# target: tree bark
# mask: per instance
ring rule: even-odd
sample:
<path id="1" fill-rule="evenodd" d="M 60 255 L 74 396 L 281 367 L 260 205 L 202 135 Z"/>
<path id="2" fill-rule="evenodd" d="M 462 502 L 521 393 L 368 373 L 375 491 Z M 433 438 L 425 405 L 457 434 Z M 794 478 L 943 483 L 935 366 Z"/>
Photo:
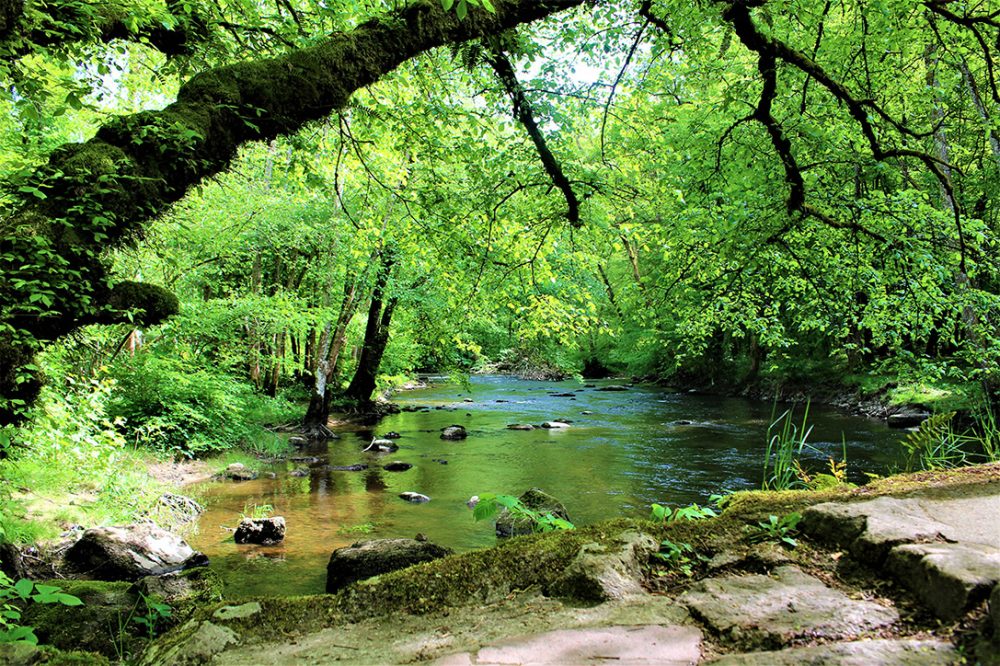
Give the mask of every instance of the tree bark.
<path id="1" fill-rule="evenodd" d="M 382 256 L 382 261 L 373 290 L 369 309 L 364 341 L 357 369 L 353 378 L 344 396 L 358 403 L 369 403 L 376 386 L 376 378 L 383 355 L 389 339 L 389 327 L 392 315 L 397 302 L 396 296 L 385 300 L 387 284 L 395 262 L 395 254 L 390 250 L 384 250 Z"/>
<path id="2" fill-rule="evenodd" d="M 344 294 L 336 322 L 328 322 L 322 333 L 316 355 L 317 360 L 313 368 L 314 381 L 306 414 L 303 420 L 304 431 L 316 437 L 326 434 L 325 428 L 329 418 L 332 393 L 329 385 L 335 376 L 340 354 L 343 348 L 346 337 L 346 330 L 356 310 L 357 282 L 349 277 L 345 279 Z"/>

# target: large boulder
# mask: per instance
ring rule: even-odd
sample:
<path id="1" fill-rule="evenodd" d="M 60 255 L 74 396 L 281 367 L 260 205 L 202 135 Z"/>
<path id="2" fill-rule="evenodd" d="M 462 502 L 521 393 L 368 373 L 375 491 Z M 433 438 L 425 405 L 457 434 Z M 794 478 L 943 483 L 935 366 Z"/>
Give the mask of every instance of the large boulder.
<path id="1" fill-rule="evenodd" d="M 326 591 L 332 593 L 353 582 L 437 559 L 451 554 L 451 550 L 426 541 L 400 538 L 371 540 L 356 543 L 351 546 L 335 550 L 332 554 L 328 565 Z"/>
<path id="2" fill-rule="evenodd" d="M 196 566 L 206 565 L 208 561 L 205 555 L 192 549 L 183 539 L 150 523 L 140 523 L 131 525 L 93 528 L 85 530 L 80 539 L 67 550 L 64 557 L 67 567 L 76 572 L 98 580 L 121 580 L 134 581 L 148 575 L 160 575 Z"/>
<path id="3" fill-rule="evenodd" d="M 234 536 L 235 543 L 242 544 L 272 545 L 280 542 L 285 538 L 286 526 L 285 519 L 279 516 L 261 519 L 242 518 L 236 529 Z"/>
<path id="4" fill-rule="evenodd" d="M 568 514 L 563 504 L 557 499 L 537 488 L 532 488 L 521 495 L 519 499 L 524 506 L 543 515 L 548 514 L 569 521 Z M 498 538 L 505 538 L 520 535 L 531 534 L 534 530 L 534 523 L 530 518 L 513 514 L 505 508 L 497 518 L 495 530 Z"/>

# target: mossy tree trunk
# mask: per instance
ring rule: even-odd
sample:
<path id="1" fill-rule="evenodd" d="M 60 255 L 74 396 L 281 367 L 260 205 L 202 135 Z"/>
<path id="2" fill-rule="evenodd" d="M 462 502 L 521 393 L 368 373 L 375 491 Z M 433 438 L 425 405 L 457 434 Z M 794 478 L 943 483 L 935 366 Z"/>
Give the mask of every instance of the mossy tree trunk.
<path id="1" fill-rule="evenodd" d="M 432 48 L 492 34 L 582 4 L 582 0 L 498 0 L 495 13 L 472 9 L 462 21 L 434 0 L 423 0 L 360 25 L 349 33 L 334 34 L 312 47 L 293 51 L 280 57 L 239 63 L 203 72 L 181 87 L 177 101 L 164 109 L 120 117 L 108 123 L 89 142 L 64 146 L 53 153 L 48 162 L 21 185 L 26 201 L 19 211 L 0 224 L 0 423 L 13 422 L 37 394 L 38 380 L 31 360 L 43 342 L 62 337 L 84 323 L 114 320 L 122 311 L 137 307 L 145 324 L 157 321 L 176 310 L 176 299 L 152 286 L 119 285 L 114 290 L 108 285 L 103 250 L 136 239 L 147 221 L 183 196 L 189 188 L 226 167 L 242 143 L 291 133 L 345 105 L 353 92 L 374 82 L 400 64 Z"/>

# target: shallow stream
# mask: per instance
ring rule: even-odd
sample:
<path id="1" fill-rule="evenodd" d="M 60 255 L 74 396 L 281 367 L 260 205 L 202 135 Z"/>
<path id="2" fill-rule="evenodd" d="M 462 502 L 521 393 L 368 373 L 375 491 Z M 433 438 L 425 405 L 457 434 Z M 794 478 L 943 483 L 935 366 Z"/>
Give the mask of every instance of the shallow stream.
<path id="1" fill-rule="evenodd" d="M 576 525 L 619 516 L 648 517 L 650 503 L 705 504 L 712 493 L 759 487 L 772 404 L 763 402 L 676 392 L 654 386 L 636 385 L 623 392 L 598 390 L 615 382 L 547 382 L 475 376 L 465 388 L 440 378 L 428 388 L 398 393 L 394 401 L 407 411 L 384 418 L 373 430 L 356 425 L 339 431 L 341 439 L 294 455 L 307 461 L 290 460 L 265 467 L 261 479 L 244 482 L 209 482 L 197 489 L 208 506 L 190 543 L 210 556 L 211 566 L 223 576 L 228 596 L 320 593 L 324 590 L 327 561 L 332 550 L 366 538 L 427 536 L 433 542 L 461 551 L 494 544 L 493 524 L 475 523 L 465 501 L 485 491 L 515 495 L 536 486 L 562 500 Z M 844 445 L 852 481 L 864 481 L 864 472 L 887 473 L 898 460 L 898 434 L 879 422 L 813 406 L 809 415 L 811 449 L 802 453 L 808 470 L 823 471 L 830 456 L 840 460 Z M 235 545 L 230 530 L 254 505 L 270 504 L 288 523 L 287 537 L 281 545 L 268 547 Z M 362 452 L 373 436 L 392 431 L 400 433 L 397 453 L 375 454 Z M 505 427 L 513 423 L 539 424 L 550 419 L 572 421 L 570 429 L 515 431 Z M 440 439 L 441 429 L 454 423 L 466 427 L 469 437 L 458 442 Z M 411 505 L 397 496 L 408 490 L 430 496 L 431 502 Z M 388 472 L 380 467 L 391 460 L 413 464 L 406 472 Z M 335 471 L 328 467 L 369 464 L 364 471 Z M 309 467 L 305 476 L 292 476 L 293 470 Z"/>

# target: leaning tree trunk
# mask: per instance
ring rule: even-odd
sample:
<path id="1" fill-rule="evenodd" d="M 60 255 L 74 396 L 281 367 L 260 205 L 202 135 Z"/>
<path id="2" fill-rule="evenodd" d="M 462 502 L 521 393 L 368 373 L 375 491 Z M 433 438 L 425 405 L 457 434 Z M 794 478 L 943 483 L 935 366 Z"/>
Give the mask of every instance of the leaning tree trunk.
<path id="1" fill-rule="evenodd" d="M 371 402 L 371 398 L 376 386 L 376 378 L 383 355 L 389 339 L 389 327 L 392 315 L 398 299 L 393 297 L 385 301 L 386 288 L 395 260 L 394 253 L 389 249 L 382 254 L 382 263 L 373 290 L 369 309 L 364 341 L 358 367 L 345 395 L 349 399 L 362 404 Z"/>

